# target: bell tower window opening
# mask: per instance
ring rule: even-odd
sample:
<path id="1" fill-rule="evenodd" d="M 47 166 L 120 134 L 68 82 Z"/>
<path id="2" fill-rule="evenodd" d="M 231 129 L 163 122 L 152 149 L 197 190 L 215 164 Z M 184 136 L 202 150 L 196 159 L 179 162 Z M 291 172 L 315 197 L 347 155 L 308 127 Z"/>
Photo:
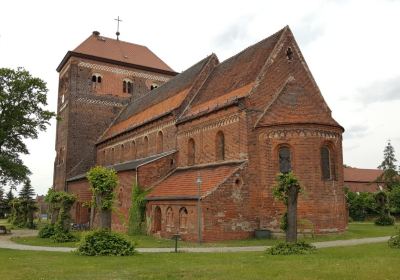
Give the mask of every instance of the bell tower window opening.
<path id="1" fill-rule="evenodd" d="M 95 74 L 97 73 L 93 74 L 91 79 L 92 85 L 92 87 L 93 89 L 100 88 L 100 84 L 102 83 L 102 76 L 99 74 Z"/>
<path id="2" fill-rule="evenodd" d="M 126 79 L 124 80 L 123 81 L 123 93 L 127 93 L 132 94 L 133 92 L 133 82 L 131 80 L 127 79 Z"/>

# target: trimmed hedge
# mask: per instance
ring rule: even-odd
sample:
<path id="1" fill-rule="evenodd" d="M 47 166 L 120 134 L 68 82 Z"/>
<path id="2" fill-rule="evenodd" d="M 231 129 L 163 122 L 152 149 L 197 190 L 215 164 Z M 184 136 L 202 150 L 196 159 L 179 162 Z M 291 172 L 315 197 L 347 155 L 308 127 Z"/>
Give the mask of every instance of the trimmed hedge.
<path id="1" fill-rule="evenodd" d="M 122 235 L 105 230 L 98 230 L 86 234 L 80 243 L 80 244 L 76 252 L 80 255 L 91 256 L 127 256 L 135 254 L 134 246 L 131 242 L 125 239 Z"/>
<path id="2" fill-rule="evenodd" d="M 300 242 L 292 243 L 282 242 L 277 244 L 277 245 L 271 247 L 266 250 L 266 253 L 270 255 L 291 255 L 308 254 L 313 253 L 316 249 L 316 247 L 304 241 L 298 241 Z"/>

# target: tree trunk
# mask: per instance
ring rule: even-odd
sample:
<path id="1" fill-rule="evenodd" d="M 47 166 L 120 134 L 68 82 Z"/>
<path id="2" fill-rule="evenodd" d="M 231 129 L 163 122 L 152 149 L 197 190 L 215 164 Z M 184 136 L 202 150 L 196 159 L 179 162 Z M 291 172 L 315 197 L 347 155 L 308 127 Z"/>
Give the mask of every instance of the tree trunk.
<path id="1" fill-rule="evenodd" d="M 102 229 L 111 230 L 111 209 L 106 209 L 108 210 L 101 209 L 102 202 L 102 198 L 101 195 L 96 195 L 96 202 L 97 206 L 100 210 L 100 228 Z"/>
<path id="2" fill-rule="evenodd" d="M 288 225 L 286 235 L 286 241 L 289 242 L 297 242 L 297 201 L 299 189 L 295 186 L 290 186 L 288 192 L 288 206 L 287 221 Z"/>
<path id="3" fill-rule="evenodd" d="M 101 210 L 100 215 L 101 213 L 100 225 L 101 229 L 111 230 L 111 214 L 112 214 L 110 209 L 106 210 Z"/>
<path id="4" fill-rule="evenodd" d="M 60 209 L 58 208 L 54 208 L 51 214 L 51 224 L 53 224 L 54 225 L 57 221 L 59 214 Z"/>

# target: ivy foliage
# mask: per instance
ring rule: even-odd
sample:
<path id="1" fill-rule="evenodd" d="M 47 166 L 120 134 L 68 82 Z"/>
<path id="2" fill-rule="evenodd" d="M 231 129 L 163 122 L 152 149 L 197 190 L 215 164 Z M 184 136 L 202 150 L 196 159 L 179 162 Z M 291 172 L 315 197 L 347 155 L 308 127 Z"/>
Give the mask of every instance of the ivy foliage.
<path id="1" fill-rule="evenodd" d="M 288 206 L 289 188 L 293 186 L 297 188 L 298 192 L 301 192 L 301 188 L 300 184 L 298 180 L 293 172 L 288 172 L 290 173 L 279 173 L 276 178 L 276 182 L 277 182 L 273 189 L 273 197 L 278 200 L 284 203 L 287 208 Z M 280 227 L 281 229 L 286 232 L 288 228 L 288 215 L 287 211 L 281 216 Z"/>
<path id="2" fill-rule="evenodd" d="M 375 198 L 377 206 L 377 211 L 378 209 L 379 214 L 378 218 L 375 220 L 375 224 L 380 226 L 384 226 L 393 225 L 394 223 L 394 218 L 390 216 L 389 206 L 388 195 L 385 191 L 380 191 L 375 194 Z"/>
<path id="3" fill-rule="evenodd" d="M 304 241 L 299 241 L 294 243 L 282 242 L 267 249 L 266 253 L 270 255 L 291 255 L 308 254 L 313 253 L 316 249 L 316 247 Z"/>
<path id="4" fill-rule="evenodd" d="M 93 256 L 127 256 L 135 254 L 134 246 L 131 242 L 125 239 L 122 235 L 105 230 L 97 230 L 89 233 L 85 235 L 81 241 L 77 251 L 78 255 Z"/>
<path id="5" fill-rule="evenodd" d="M 103 210 L 111 210 L 112 208 L 115 195 L 114 194 L 114 190 L 118 184 L 118 178 L 115 170 L 106 168 L 101 166 L 98 166 L 91 168 L 87 174 L 87 178 L 90 184 L 93 194 L 97 197 L 99 197 L 100 205 L 95 205 Z"/>
<path id="6" fill-rule="evenodd" d="M 138 184 L 134 184 L 132 188 L 132 198 L 131 207 L 129 211 L 129 221 L 128 234 L 133 235 L 142 234 L 146 232 L 146 223 L 145 218 L 146 204 L 146 200 L 145 198 L 149 191 L 143 190 Z"/>
<path id="7" fill-rule="evenodd" d="M 400 228 L 398 228 L 398 230 L 397 235 L 392 236 L 388 241 L 388 243 L 389 247 L 393 248 L 400 249 Z"/>
<path id="8" fill-rule="evenodd" d="M 76 199 L 74 195 L 61 191 L 56 191 L 50 188 L 45 198 L 45 200 L 48 204 L 52 216 L 51 223 L 46 225 L 39 230 L 38 236 L 41 238 L 51 238 L 55 242 L 59 243 L 71 241 L 75 241 L 76 237 L 70 232 L 70 223 L 71 219 L 70 214 L 71 209 Z"/>
<path id="9" fill-rule="evenodd" d="M 36 203 L 34 197 L 35 192 L 34 191 L 30 184 L 29 180 L 25 182 L 25 183 L 21 190 L 20 190 L 18 198 L 14 198 L 11 202 L 11 214 L 8 219 L 10 223 L 17 227 L 35 228 L 34 219 L 34 213 L 37 209 Z"/>

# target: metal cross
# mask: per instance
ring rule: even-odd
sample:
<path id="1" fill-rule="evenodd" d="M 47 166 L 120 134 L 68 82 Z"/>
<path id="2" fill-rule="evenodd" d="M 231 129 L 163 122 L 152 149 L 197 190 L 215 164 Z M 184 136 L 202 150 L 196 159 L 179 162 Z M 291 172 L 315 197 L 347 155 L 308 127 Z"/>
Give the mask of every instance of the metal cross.
<path id="1" fill-rule="evenodd" d="M 119 27 L 119 23 L 123 21 L 119 18 L 119 15 L 117 19 L 113 19 L 117 21 L 117 30 L 116 34 L 117 36 L 117 40 L 119 40 L 119 34 L 120 36 Z"/>

